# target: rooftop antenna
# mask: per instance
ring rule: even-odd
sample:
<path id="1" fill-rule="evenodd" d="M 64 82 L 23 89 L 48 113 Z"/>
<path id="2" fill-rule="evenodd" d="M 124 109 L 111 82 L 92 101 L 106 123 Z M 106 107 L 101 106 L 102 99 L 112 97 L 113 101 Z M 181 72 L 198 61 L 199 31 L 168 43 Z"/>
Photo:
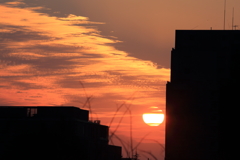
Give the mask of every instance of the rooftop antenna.
<path id="1" fill-rule="evenodd" d="M 225 23 L 226 11 L 226 0 L 224 0 L 224 23 L 223 28 L 225 31 Z"/>
<path id="2" fill-rule="evenodd" d="M 232 31 L 234 28 L 234 8 L 233 6 L 232 17 Z"/>
<path id="3" fill-rule="evenodd" d="M 235 29 L 239 26 L 238 25 L 234 25 L 234 8 L 233 6 L 232 19 L 232 30 L 237 30 Z"/>

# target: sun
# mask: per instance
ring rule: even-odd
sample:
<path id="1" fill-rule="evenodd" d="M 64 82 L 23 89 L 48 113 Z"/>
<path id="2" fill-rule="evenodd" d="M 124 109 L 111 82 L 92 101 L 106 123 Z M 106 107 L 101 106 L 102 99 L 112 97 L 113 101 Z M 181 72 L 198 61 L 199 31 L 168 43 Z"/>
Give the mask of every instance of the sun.
<path id="1" fill-rule="evenodd" d="M 164 118 L 164 113 L 163 115 L 162 110 L 154 110 L 150 113 L 144 113 L 142 116 L 144 122 L 150 126 L 158 126 L 163 122 Z M 153 107 L 156 108 L 158 107 Z M 152 106 L 151 108 L 153 108 Z"/>

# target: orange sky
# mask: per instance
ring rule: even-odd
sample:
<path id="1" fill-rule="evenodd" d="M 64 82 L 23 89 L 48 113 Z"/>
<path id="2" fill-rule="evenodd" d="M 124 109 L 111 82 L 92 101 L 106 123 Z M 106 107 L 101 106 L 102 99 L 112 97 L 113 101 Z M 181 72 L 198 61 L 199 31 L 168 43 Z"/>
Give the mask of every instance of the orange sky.
<path id="1" fill-rule="evenodd" d="M 75 24 L 95 24 L 95 22 L 90 22 L 87 17 L 73 15 L 63 18 L 51 17 L 36 12 L 34 8 L 22 8 L 14 7 L 18 3 L 9 3 L 0 5 L 1 37 L 1 62 L 0 60 L 1 86 L 1 105 L 58 105 L 83 107 L 86 97 L 93 96 L 91 99 L 92 119 L 100 119 L 102 124 L 108 125 L 116 110 L 121 104 L 126 103 L 118 112 L 115 119 L 112 124 L 110 129 L 114 131 L 122 115 L 124 116 L 120 126 L 115 134 L 129 141 L 129 111 L 124 115 L 126 107 L 130 107 L 133 125 L 132 130 L 135 143 L 147 134 L 150 135 L 145 139 L 152 139 L 164 143 L 164 124 L 158 127 L 150 127 L 144 124 L 141 116 L 144 112 L 148 112 L 148 108 L 152 106 L 157 106 L 164 111 L 165 105 L 165 86 L 166 82 L 169 78 L 169 69 L 164 68 L 157 69 L 157 65 L 150 61 L 146 61 L 130 56 L 125 52 L 116 49 L 110 45 L 119 42 L 106 38 L 99 34 L 98 30 L 81 26 L 75 26 Z M 80 80 L 84 86 L 84 89 L 79 82 Z M 84 108 L 88 109 L 88 105 Z"/>
<path id="2" fill-rule="evenodd" d="M 126 111 L 127 107 L 131 109 L 133 138 L 136 145 L 145 135 L 149 135 L 138 148 L 149 149 L 160 159 L 164 157 L 158 152 L 163 149 L 155 141 L 163 144 L 165 135 L 165 122 L 157 127 L 150 127 L 143 122 L 142 114 L 149 111 L 149 107 L 156 106 L 165 112 L 165 87 L 170 75 L 170 55 L 171 49 L 174 45 L 174 39 L 175 29 L 210 29 L 223 29 L 223 3 L 218 0 L 208 1 L 207 0 L 190 2 L 186 0 L 178 1 L 174 0 L 170 2 L 137 0 L 127 1 L 114 1 L 106 0 L 93 2 L 93 0 L 84 1 L 70 0 L 58 0 L 57 5 L 55 0 L 48 1 L 42 0 L 41 2 L 30 0 L 15 1 L 1 0 L 0 5 L 0 92 L 0 105 L 58 105 L 83 107 L 87 97 L 91 97 L 92 120 L 101 119 L 101 124 L 108 125 L 118 107 L 123 104 L 109 130 L 114 131 L 122 116 L 124 117 L 115 134 L 129 142 L 130 116 Z M 235 24 L 239 24 L 239 1 L 228 0 L 226 28 L 231 29 L 232 6 L 235 8 Z M 83 108 L 88 109 L 88 105 Z"/>

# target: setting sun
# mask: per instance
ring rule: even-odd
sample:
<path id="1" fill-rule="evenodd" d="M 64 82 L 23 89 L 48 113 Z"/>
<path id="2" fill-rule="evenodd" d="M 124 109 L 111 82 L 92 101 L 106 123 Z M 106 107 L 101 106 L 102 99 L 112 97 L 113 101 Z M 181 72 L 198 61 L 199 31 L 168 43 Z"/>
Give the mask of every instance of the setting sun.
<path id="1" fill-rule="evenodd" d="M 164 114 L 162 113 L 145 113 L 144 112 L 143 117 L 144 122 L 150 126 L 157 126 L 161 124 L 163 122 L 164 118 Z"/>

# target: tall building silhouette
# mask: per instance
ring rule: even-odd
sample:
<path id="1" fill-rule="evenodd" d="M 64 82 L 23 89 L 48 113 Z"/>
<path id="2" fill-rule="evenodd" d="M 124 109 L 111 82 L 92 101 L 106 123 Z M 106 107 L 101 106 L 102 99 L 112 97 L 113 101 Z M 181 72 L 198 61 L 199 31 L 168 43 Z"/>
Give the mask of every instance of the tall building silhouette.
<path id="1" fill-rule="evenodd" d="M 232 119 L 230 114 L 238 103 L 238 92 L 237 88 L 239 81 L 238 73 L 240 68 L 239 64 L 240 44 L 240 30 L 176 30 L 175 48 L 172 49 L 171 56 L 171 75 L 170 82 L 167 83 L 166 96 L 166 149 L 165 160 L 220 160 L 230 154 L 224 148 L 230 145 L 230 134 L 233 129 L 229 126 Z"/>

